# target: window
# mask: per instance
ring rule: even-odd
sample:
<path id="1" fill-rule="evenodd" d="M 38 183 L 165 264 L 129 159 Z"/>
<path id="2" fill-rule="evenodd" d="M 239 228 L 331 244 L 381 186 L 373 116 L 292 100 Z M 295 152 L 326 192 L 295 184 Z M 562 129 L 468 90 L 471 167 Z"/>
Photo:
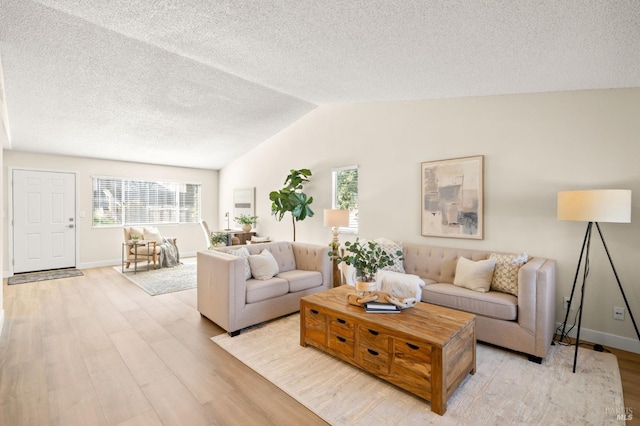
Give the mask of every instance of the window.
<path id="1" fill-rule="evenodd" d="M 333 189 L 333 208 L 338 209 L 345 209 L 349 210 L 349 226 L 340 229 L 341 232 L 358 233 L 358 170 L 357 166 L 350 166 L 334 169 L 332 173 Z"/>
<path id="2" fill-rule="evenodd" d="M 105 177 L 93 177 L 93 227 L 120 226 L 138 224 L 159 224 L 196 223 L 200 221 L 200 200 L 201 184 L 135 180 Z"/>

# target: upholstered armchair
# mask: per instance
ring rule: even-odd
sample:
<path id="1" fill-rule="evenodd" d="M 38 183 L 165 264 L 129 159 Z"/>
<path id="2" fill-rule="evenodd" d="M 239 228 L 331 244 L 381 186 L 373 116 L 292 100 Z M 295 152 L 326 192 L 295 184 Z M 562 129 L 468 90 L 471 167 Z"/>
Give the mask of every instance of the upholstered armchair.
<path id="1" fill-rule="evenodd" d="M 128 269 L 131 263 L 145 261 L 149 264 L 153 263 L 154 270 L 160 264 L 159 260 L 164 251 L 166 251 L 168 245 L 172 245 L 175 252 L 175 256 L 179 263 L 179 256 L 177 253 L 176 238 L 163 238 L 157 228 L 153 227 L 124 227 L 124 242 L 130 242 L 136 238 L 140 241 L 142 241 L 146 244 L 137 246 L 137 255 L 136 248 L 132 245 L 127 247 L 127 254 L 125 267 Z"/>

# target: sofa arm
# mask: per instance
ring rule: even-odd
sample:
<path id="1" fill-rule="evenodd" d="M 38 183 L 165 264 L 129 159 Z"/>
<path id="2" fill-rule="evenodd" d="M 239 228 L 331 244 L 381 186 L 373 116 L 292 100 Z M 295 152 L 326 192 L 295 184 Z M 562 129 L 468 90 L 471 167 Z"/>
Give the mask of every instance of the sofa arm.
<path id="1" fill-rule="evenodd" d="M 240 257 L 217 251 L 204 251 L 197 253 L 197 308 L 199 312 L 227 331 L 231 332 L 237 330 L 236 323 L 236 316 L 245 305 L 246 301 L 245 259 Z"/>
<path id="2" fill-rule="evenodd" d="M 311 271 L 317 271 L 323 274 L 323 286 L 331 289 L 332 277 L 332 264 L 328 254 L 330 249 L 328 245 L 326 246 L 314 244 L 292 242 L 292 247 L 296 263 L 296 269 Z"/>
<path id="3" fill-rule="evenodd" d="M 538 258 L 533 258 L 520 268 L 518 276 L 518 324 L 536 336 L 536 347 L 543 345 L 548 346 L 552 340 L 555 327 L 555 309 L 556 285 L 555 280 L 556 262 L 550 259 Z"/>

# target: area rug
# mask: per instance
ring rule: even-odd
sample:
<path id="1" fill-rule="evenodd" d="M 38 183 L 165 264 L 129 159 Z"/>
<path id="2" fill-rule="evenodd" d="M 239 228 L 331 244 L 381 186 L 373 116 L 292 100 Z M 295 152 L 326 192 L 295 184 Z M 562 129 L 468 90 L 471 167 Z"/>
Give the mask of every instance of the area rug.
<path id="1" fill-rule="evenodd" d="M 74 277 L 84 275 L 81 271 L 74 268 L 69 269 L 64 269 L 18 274 L 8 278 L 7 283 L 8 285 L 21 284 L 42 281 Z"/>
<path id="2" fill-rule="evenodd" d="M 137 273 L 134 274 L 132 266 L 122 274 L 122 270 L 120 266 L 113 268 L 118 272 L 152 296 L 190 289 L 197 287 L 197 259 L 194 257 L 181 259 L 181 264 L 174 267 L 168 267 L 157 269 L 152 269 L 147 271 L 146 266 L 139 267 Z"/>
<path id="3" fill-rule="evenodd" d="M 442 416 L 431 412 L 429 403 L 312 347 L 303 348 L 299 344 L 299 314 L 294 314 L 242 333 L 237 338 L 224 334 L 211 338 L 214 342 L 332 425 L 418 425 L 437 424 L 450 425 L 471 424 L 478 425 L 501 424 L 621 424 L 616 418 L 616 413 L 624 409 L 621 380 L 617 360 L 614 355 L 586 350 L 579 350 L 577 373 L 572 373 L 574 347 L 553 346 L 548 357 L 541 365 L 529 362 L 525 356 L 512 353 L 489 345 L 477 344 L 477 370 L 475 375 L 469 375 L 448 401 L 446 413 Z"/>

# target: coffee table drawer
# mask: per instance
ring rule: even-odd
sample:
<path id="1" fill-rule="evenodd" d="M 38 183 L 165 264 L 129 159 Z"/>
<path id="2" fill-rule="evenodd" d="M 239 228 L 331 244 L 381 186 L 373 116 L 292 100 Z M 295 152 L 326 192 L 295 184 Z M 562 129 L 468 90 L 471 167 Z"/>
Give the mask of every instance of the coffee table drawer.
<path id="1" fill-rule="evenodd" d="M 375 374 L 389 374 L 389 353 L 385 351 L 376 348 L 372 348 L 360 345 L 358 351 L 358 362 L 362 368 Z"/>
<path id="2" fill-rule="evenodd" d="M 312 340 L 323 345 L 326 345 L 326 331 L 327 315 L 312 307 L 306 306 L 305 309 L 305 326 L 306 332 L 305 334 L 307 339 Z"/>
<path id="3" fill-rule="evenodd" d="M 432 346 L 425 342 L 420 342 L 399 338 L 393 338 L 393 360 L 391 368 L 392 374 L 396 374 L 401 377 L 406 376 L 421 380 L 431 380 Z"/>
<path id="4" fill-rule="evenodd" d="M 347 317 L 328 315 L 329 323 L 329 327 L 330 333 L 339 335 L 346 338 L 353 340 L 354 336 L 355 324 L 352 320 Z"/>
<path id="5" fill-rule="evenodd" d="M 358 333 L 360 345 L 370 348 L 383 351 L 387 354 L 389 351 L 389 340 L 390 336 L 387 334 L 379 331 L 374 327 L 366 325 L 360 325 L 358 328 Z"/>
<path id="6" fill-rule="evenodd" d="M 352 359 L 354 358 L 355 348 L 354 341 L 339 334 L 330 333 L 328 341 L 328 347 L 347 356 Z"/>

